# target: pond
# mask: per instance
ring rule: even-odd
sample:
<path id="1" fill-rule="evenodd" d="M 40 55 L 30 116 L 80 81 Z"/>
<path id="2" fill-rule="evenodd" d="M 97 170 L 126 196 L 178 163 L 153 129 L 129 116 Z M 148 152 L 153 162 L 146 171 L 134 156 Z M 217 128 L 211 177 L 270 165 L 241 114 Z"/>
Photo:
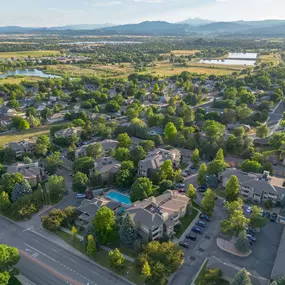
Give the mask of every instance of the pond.
<path id="1" fill-rule="evenodd" d="M 27 76 L 47 78 L 62 78 L 59 76 L 51 74 L 47 74 L 42 71 L 43 70 L 33 69 L 24 69 L 26 70 L 22 70 L 8 71 L 8 72 L 4 74 L 0 74 L 0 79 L 5 78 L 9 76 Z"/>
<path id="2" fill-rule="evenodd" d="M 223 60 L 200 60 L 200 63 L 209 64 L 229 65 L 241 65 L 254 66 L 256 62 L 255 60 L 243 60 L 229 59 L 225 59 Z"/>
<path id="3" fill-rule="evenodd" d="M 206 59 L 200 60 L 200 63 L 209 64 L 228 65 L 240 65 L 253 66 L 255 65 L 258 54 L 256 53 L 241 53 L 237 52 L 235 53 L 229 53 L 228 57 L 224 59 L 214 59 L 210 60 Z"/>

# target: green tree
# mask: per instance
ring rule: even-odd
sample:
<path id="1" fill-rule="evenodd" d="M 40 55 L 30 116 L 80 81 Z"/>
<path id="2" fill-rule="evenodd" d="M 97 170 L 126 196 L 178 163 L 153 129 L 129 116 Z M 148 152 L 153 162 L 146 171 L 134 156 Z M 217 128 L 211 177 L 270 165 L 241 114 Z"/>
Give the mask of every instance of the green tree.
<path id="1" fill-rule="evenodd" d="M 84 156 L 86 157 L 81 157 L 76 159 L 73 165 L 73 168 L 74 172 L 78 172 L 78 171 L 86 174 L 87 175 L 89 174 L 89 170 L 93 168 L 94 166 L 94 159 L 92 157 Z"/>
<path id="2" fill-rule="evenodd" d="M 202 207 L 203 213 L 208 214 L 210 216 L 212 216 L 214 210 L 215 202 L 215 193 L 210 189 L 208 189 L 205 193 L 205 194 L 202 200 Z"/>
<path id="3" fill-rule="evenodd" d="M 123 218 L 121 223 L 119 232 L 121 241 L 128 246 L 131 247 L 134 245 L 137 235 L 136 225 L 135 224 L 130 214 L 128 212 Z"/>
<path id="4" fill-rule="evenodd" d="M 228 202 L 232 202 L 238 199 L 239 195 L 239 182 L 237 176 L 233 175 L 232 175 L 227 182 L 225 191 L 226 199 Z"/>
<path id="5" fill-rule="evenodd" d="M 197 195 L 195 187 L 194 188 L 193 184 L 189 184 L 189 186 L 187 192 L 188 197 L 192 200 L 196 199 L 197 197 Z"/>
<path id="6" fill-rule="evenodd" d="M 66 185 L 63 177 L 61 176 L 53 175 L 48 177 L 48 181 L 47 185 L 50 196 L 50 199 L 53 201 L 58 201 L 61 197 L 62 199 L 63 195 L 66 191 Z"/>
<path id="7" fill-rule="evenodd" d="M 266 138 L 269 134 L 270 131 L 267 125 L 268 124 L 263 124 L 265 125 L 262 125 L 256 128 L 256 133 L 257 137 L 262 138 Z"/>
<path id="8" fill-rule="evenodd" d="M 175 126 L 172 122 L 168 122 L 165 127 L 164 130 L 164 135 L 167 140 L 171 141 L 175 140 L 175 139 L 177 135 L 177 130 Z"/>
<path id="9" fill-rule="evenodd" d="M 4 244 L 0 244 L 0 284 L 3 285 L 7 285 L 12 274 L 13 277 L 13 271 L 14 267 L 18 262 L 20 260 L 20 256 L 18 250 L 18 249 L 9 246 Z"/>
<path id="10" fill-rule="evenodd" d="M 84 193 L 86 189 L 89 182 L 88 176 L 84 173 L 77 171 L 73 179 L 73 181 L 72 188 L 74 192 Z"/>
<path id="11" fill-rule="evenodd" d="M 0 198 L 0 212 L 6 214 L 10 208 L 11 206 L 11 201 L 10 201 L 8 193 L 7 194 L 4 190 L 2 193 L 1 191 Z"/>
<path id="12" fill-rule="evenodd" d="M 130 152 L 128 148 L 126 148 L 120 147 L 116 149 L 115 153 L 115 157 L 118 161 L 122 161 L 127 160 L 130 158 Z"/>
<path id="13" fill-rule="evenodd" d="M 75 238 L 78 232 L 77 228 L 74 226 L 72 226 L 71 231 L 73 238 Z"/>
<path id="14" fill-rule="evenodd" d="M 120 105 L 114 100 L 112 100 L 108 102 L 106 106 L 106 108 L 105 106 L 107 112 L 115 113 L 115 112 L 119 111 L 120 107 Z"/>
<path id="15" fill-rule="evenodd" d="M 221 284 L 222 280 L 222 271 L 218 268 L 214 268 L 216 269 L 207 269 L 203 280 L 198 284 L 202 285 L 212 285 Z"/>
<path id="16" fill-rule="evenodd" d="M 207 120 L 204 124 L 204 128 L 203 128 L 205 133 L 209 138 L 213 139 L 218 138 L 224 135 L 226 129 L 225 126 L 218 122 L 213 120 Z"/>
<path id="17" fill-rule="evenodd" d="M 24 178 L 23 174 L 19 173 L 14 173 L 12 174 L 6 173 L 2 175 L 1 180 L 0 187 L 1 185 L 1 190 L 7 192 L 9 196 L 10 195 L 16 183 L 17 183 L 21 184 L 24 180 Z"/>
<path id="18" fill-rule="evenodd" d="M 240 270 L 234 277 L 230 284 L 231 285 L 252 285 L 249 275 L 249 274 L 246 270 L 245 268 L 244 268 Z"/>
<path id="19" fill-rule="evenodd" d="M 159 175 L 160 181 L 167 180 L 173 181 L 175 173 L 173 169 L 171 160 L 166 160 L 161 166 L 159 170 Z"/>
<path id="20" fill-rule="evenodd" d="M 222 172 L 229 165 L 224 161 L 224 157 L 223 150 L 221 149 L 219 149 L 214 160 L 209 163 L 207 169 L 208 174 L 213 174 L 217 175 L 217 174 Z"/>
<path id="21" fill-rule="evenodd" d="M 91 144 L 87 146 L 86 151 L 87 156 L 92 157 L 94 159 L 100 158 L 102 156 L 103 152 L 103 148 L 102 144 L 98 143 L 93 143 L 95 144 Z"/>
<path id="22" fill-rule="evenodd" d="M 87 238 L 87 246 L 86 250 L 87 254 L 90 258 L 95 257 L 97 251 L 96 242 L 93 235 L 89 234 Z"/>
<path id="23" fill-rule="evenodd" d="M 238 251 L 243 252 L 248 252 L 250 247 L 250 244 L 245 230 L 243 230 L 239 235 L 236 241 L 235 246 L 236 247 Z"/>
<path id="24" fill-rule="evenodd" d="M 135 164 L 138 164 L 139 161 L 145 159 L 146 155 L 146 153 L 142 146 L 136 146 L 136 147 L 132 149 L 130 153 L 131 157 L 131 160 L 134 161 Z"/>
<path id="25" fill-rule="evenodd" d="M 116 269 L 120 269 L 124 268 L 125 264 L 125 260 L 123 256 L 120 252 L 118 248 L 114 249 L 114 250 L 109 252 L 109 260 L 111 267 L 115 268 Z"/>
<path id="26" fill-rule="evenodd" d="M 246 161 L 245 159 L 241 165 L 241 170 L 245 171 L 246 172 L 250 172 L 261 173 L 263 169 L 262 165 L 259 162 L 250 160 L 248 159 L 246 159 Z"/>
<path id="27" fill-rule="evenodd" d="M 127 169 L 120 169 L 116 176 L 116 185 L 121 188 L 130 187 L 132 185 L 133 179 L 133 175 L 131 171 Z"/>
<path id="28" fill-rule="evenodd" d="M 144 278 L 147 279 L 150 277 L 151 277 L 151 269 L 149 265 L 148 261 L 145 261 L 142 267 L 141 273 Z"/>
<path id="29" fill-rule="evenodd" d="M 45 156 L 51 147 L 51 143 L 49 137 L 46 135 L 40 135 L 37 140 L 36 143 L 35 150 L 36 154 L 41 156 Z"/>
<path id="30" fill-rule="evenodd" d="M 154 191 L 152 183 L 148 178 L 144 177 L 138 177 L 131 188 L 130 197 L 132 202 L 138 201 L 142 201 L 142 200 L 147 198 L 153 195 L 153 191 Z"/>
<path id="31" fill-rule="evenodd" d="M 63 159 L 62 161 L 60 152 L 54 152 L 54 153 L 47 157 L 46 156 L 45 166 L 47 171 L 51 174 L 55 174 L 59 168 L 63 165 Z"/>
<path id="32" fill-rule="evenodd" d="M 146 153 L 147 152 L 148 152 L 154 149 L 155 148 L 155 144 L 154 141 L 150 140 L 145 140 L 139 143 L 140 145 L 141 146 L 142 146 Z"/>
<path id="33" fill-rule="evenodd" d="M 199 185 L 206 185 L 206 181 L 207 167 L 205 163 L 202 163 L 200 166 L 198 174 L 198 176 L 197 180 Z"/>
<path id="34" fill-rule="evenodd" d="M 253 206 L 251 210 L 252 210 L 250 216 L 250 226 L 254 228 L 261 228 L 265 226 L 267 224 L 268 220 L 264 217 L 263 218 L 261 214 L 262 210 L 261 208 L 257 206 Z"/>
<path id="35" fill-rule="evenodd" d="M 66 215 L 62 210 L 58 209 L 53 209 L 53 210 L 48 213 L 50 214 L 41 217 L 42 225 L 42 226 L 48 230 L 53 231 L 57 231 L 61 226 L 66 218 Z"/>
<path id="36" fill-rule="evenodd" d="M 122 133 L 118 135 L 118 147 L 128 148 L 130 147 L 132 142 L 128 134 L 126 133 Z"/>
<path id="37" fill-rule="evenodd" d="M 106 244 L 109 242 L 113 241 L 116 237 L 117 234 L 116 219 L 113 211 L 105 206 L 103 206 L 103 207 L 99 209 L 94 218 L 92 222 L 93 228 L 94 226 L 95 231 L 100 243 L 102 244 Z"/>
<path id="38" fill-rule="evenodd" d="M 197 149 L 196 148 L 193 152 L 191 159 L 191 161 L 194 167 L 197 168 L 198 168 L 200 161 L 199 150 Z"/>

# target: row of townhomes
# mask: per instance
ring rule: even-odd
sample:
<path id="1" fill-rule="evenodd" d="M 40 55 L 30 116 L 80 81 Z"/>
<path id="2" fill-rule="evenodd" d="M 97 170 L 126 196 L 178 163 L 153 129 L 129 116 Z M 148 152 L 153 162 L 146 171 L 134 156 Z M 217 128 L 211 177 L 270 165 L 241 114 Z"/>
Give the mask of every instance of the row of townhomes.
<path id="1" fill-rule="evenodd" d="M 259 204 L 263 204 L 267 200 L 272 200 L 273 203 L 280 201 L 285 197 L 285 188 L 283 185 L 284 179 L 283 179 L 268 175 L 270 174 L 265 170 L 263 174 L 249 173 L 243 172 L 239 170 L 234 168 L 230 168 L 221 173 L 219 178 L 221 182 L 223 187 L 225 187 L 229 178 L 233 175 L 237 176 L 239 181 L 240 189 L 240 194 L 245 198 L 256 202 Z"/>

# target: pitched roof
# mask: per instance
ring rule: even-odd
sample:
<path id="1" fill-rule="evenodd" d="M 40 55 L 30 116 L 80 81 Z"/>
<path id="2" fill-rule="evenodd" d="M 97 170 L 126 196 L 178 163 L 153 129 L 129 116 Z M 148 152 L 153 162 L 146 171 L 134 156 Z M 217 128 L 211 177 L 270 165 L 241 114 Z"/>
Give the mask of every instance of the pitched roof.
<path id="1" fill-rule="evenodd" d="M 285 226 L 281 237 L 280 243 L 278 248 L 277 253 L 273 267 L 271 275 L 271 279 L 275 279 L 279 278 L 284 275 L 284 270 L 285 252 Z"/>

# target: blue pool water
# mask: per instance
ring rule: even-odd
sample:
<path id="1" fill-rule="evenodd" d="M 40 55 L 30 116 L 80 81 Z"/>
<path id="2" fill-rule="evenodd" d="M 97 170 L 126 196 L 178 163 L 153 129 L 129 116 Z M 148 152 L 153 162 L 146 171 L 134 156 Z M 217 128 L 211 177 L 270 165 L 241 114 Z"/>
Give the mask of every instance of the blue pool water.
<path id="1" fill-rule="evenodd" d="M 110 192 L 105 196 L 111 199 L 122 203 L 128 205 L 132 205 L 132 202 L 131 202 L 129 197 L 125 195 L 121 194 L 117 192 L 112 191 Z"/>

